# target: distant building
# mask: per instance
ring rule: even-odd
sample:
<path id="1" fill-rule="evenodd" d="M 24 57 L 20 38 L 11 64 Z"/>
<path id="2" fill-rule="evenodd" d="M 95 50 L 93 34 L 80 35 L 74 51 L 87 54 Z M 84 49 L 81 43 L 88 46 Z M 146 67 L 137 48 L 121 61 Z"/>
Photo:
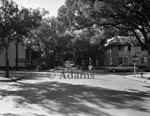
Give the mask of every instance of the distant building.
<path id="1" fill-rule="evenodd" d="M 29 51 L 28 53 L 27 50 L 25 46 L 21 44 L 19 44 L 18 47 L 18 67 L 21 67 L 26 68 L 27 67 L 27 63 L 31 63 L 31 59 L 30 61 L 29 57 L 28 58 L 26 57 L 29 56 Z M 10 67 L 13 68 L 16 66 L 16 47 L 14 43 L 11 43 L 8 50 L 9 64 Z M 0 54 L 0 67 L 5 67 L 6 66 L 5 61 L 5 53 L 3 50 Z"/>
<path id="2" fill-rule="evenodd" d="M 136 39 L 137 38 L 129 37 L 117 36 L 113 38 L 108 42 L 109 48 L 105 53 L 105 64 L 106 66 L 115 65 L 123 64 L 124 65 L 133 65 L 132 58 L 132 56 L 136 53 L 138 57 L 138 61 L 136 62 L 137 66 L 149 66 L 150 62 L 150 60 L 148 56 L 148 52 L 142 47 L 139 44 Z"/>

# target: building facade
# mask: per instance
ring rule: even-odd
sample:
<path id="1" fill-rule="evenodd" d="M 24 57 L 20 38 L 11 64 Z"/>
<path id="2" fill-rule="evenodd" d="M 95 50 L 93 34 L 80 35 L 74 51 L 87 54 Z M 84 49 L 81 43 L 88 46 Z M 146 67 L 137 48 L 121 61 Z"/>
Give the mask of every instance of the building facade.
<path id="1" fill-rule="evenodd" d="M 27 67 L 27 64 L 29 60 L 29 57 L 27 60 L 27 53 L 28 55 L 26 47 L 24 45 L 20 44 L 18 46 L 18 67 L 23 67 L 23 68 Z M 16 65 L 16 48 L 15 43 L 11 42 L 13 43 L 10 43 L 8 51 L 9 64 L 10 68 L 14 68 Z M 5 67 L 6 66 L 5 61 L 5 53 L 3 50 L 0 54 L 0 67 Z"/>
<path id="2" fill-rule="evenodd" d="M 135 43 L 136 39 L 133 44 L 132 40 L 133 42 L 133 38 L 121 37 L 116 37 L 112 39 L 109 45 L 109 49 L 106 51 L 105 56 L 105 65 L 108 66 L 114 65 L 116 66 L 121 64 L 124 65 L 133 65 L 133 63 L 132 58 L 135 53 L 138 58 L 138 61 L 136 63 L 137 66 L 149 66 L 150 62 L 149 55 L 148 57 L 148 52 L 136 42 Z"/>

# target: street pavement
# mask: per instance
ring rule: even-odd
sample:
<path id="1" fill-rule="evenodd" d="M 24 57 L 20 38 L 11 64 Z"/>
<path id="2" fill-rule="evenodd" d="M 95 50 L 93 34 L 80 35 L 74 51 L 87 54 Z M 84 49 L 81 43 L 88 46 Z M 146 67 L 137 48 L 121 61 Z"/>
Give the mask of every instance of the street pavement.
<path id="1" fill-rule="evenodd" d="M 77 71 L 76 73 L 67 71 L 63 73 L 60 71 L 53 72 L 46 73 L 48 72 L 22 72 L 11 72 L 11 77 L 14 79 L 19 78 L 21 79 L 16 81 L 9 79 L 3 78 L 3 72 L 1 72 L 1 78 L 0 82 L 1 86 L 0 91 L 0 116 L 150 116 L 150 84 L 138 81 L 134 81 L 132 78 L 131 73 L 113 73 L 97 71 Z M 125 78 L 130 76 L 131 78 Z M 82 79 L 80 78 L 82 74 Z"/>

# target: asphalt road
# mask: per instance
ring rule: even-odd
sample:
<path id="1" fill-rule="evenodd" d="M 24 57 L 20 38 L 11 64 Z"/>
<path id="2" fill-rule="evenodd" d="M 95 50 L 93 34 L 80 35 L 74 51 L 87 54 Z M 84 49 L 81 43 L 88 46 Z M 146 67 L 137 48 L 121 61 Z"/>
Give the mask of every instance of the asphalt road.
<path id="1" fill-rule="evenodd" d="M 38 76 L 33 74 L 32 75 L 28 74 L 26 78 L 17 82 L 1 82 L 0 95 L 0 115 L 5 116 L 3 115 L 14 116 L 150 116 L 150 85 L 132 80 L 124 78 L 125 75 L 132 74 L 130 73 L 117 73 L 101 72 L 103 73 L 78 72 L 78 74 L 74 73 L 67 72 L 63 73 L 56 73 L 48 75 L 49 76 L 56 76 L 53 78 L 47 78 L 47 73 L 38 73 Z M 24 74 L 19 73 L 23 76 Z"/>

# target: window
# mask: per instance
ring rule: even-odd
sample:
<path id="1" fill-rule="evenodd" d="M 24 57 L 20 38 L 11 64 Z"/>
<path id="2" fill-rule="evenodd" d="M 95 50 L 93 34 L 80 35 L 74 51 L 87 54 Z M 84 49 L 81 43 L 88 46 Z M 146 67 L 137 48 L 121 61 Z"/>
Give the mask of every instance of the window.
<path id="1" fill-rule="evenodd" d="M 132 64 L 131 63 L 132 59 L 131 61 L 131 56 L 128 56 L 128 64 Z"/>
<path id="2" fill-rule="evenodd" d="M 131 56 L 125 56 L 124 59 L 124 64 L 128 64 L 128 66 L 131 62 Z"/>
<path id="3" fill-rule="evenodd" d="M 123 57 L 119 57 L 118 59 L 118 63 L 121 64 L 123 64 Z"/>
<path id="4" fill-rule="evenodd" d="M 128 51 L 131 51 L 131 46 L 128 46 Z"/>
<path id="5" fill-rule="evenodd" d="M 124 59 L 124 64 L 127 64 L 128 62 L 128 56 L 125 56 Z"/>
<path id="6" fill-rule="evenodd" d="M 144 61 L 144 57 L 141 58 L 141 62 L 143 65 Z"/>
<path id="7" fill-rule="evenodd" d="M 145 50 L 144 47 L 141 47 L 141 51 L 144 51 Z"/>
<path id="8" fill-rule="evenodd" d="M 121 46 L 118 46 L 118 50 L 121 51 Z"/>
<path id="9" fill-rule="evenodd" d="M 128 46 L 124 46 L 124 51 L 128 51 Z"/>
<path id="10" fill-rule="evenodd" d="M 123 46 L 118 46 L 118 50 L 121 51 L 123 50 Z"/>
<path id="11" fill-rule="evenodd" d="M 143 65 L 146 61 L 147 63 L 147 57 L 143 57 L 141 58 L 141 62 Z"/>

